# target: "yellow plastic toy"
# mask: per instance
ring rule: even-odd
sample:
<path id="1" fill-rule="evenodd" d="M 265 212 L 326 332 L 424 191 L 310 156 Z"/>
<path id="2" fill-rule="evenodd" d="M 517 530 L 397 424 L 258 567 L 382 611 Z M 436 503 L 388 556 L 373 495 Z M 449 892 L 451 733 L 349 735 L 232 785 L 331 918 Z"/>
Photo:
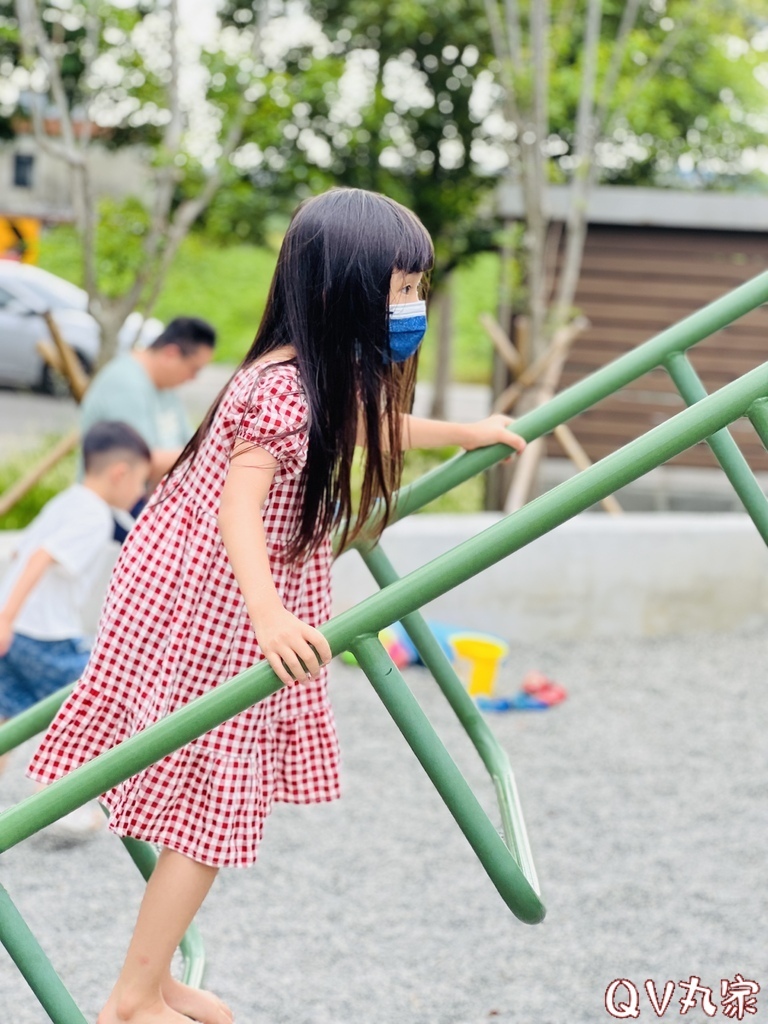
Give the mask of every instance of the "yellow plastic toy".
<path id="1" fill-rule="evenodd" d="M 457 659 L 459 672 L 466 679 L 469 696 L 474 697 L 488 697 L 492 696 L 499 665 L 509 651 L 509 646 L 504 641 L 487 635 L 468 633 L 456 633 L 450 635 L 448 639 Z"/>

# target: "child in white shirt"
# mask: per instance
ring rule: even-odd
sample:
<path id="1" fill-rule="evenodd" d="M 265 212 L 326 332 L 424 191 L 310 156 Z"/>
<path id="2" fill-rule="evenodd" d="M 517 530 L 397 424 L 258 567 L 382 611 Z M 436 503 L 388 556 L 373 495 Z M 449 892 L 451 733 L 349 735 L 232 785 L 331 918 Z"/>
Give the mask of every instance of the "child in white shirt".
<path id="1" fill-rule="evenodd" d="M 22 534 L 10 568 L 0 584 L 0 720 L 12 717 L 80 676 L 90 656 L 83 621 L 83 607 L 99 578 L 102 562 L 111 544 L 114 526 L 112 508 L 130 510 L 145 492 L 151 459 L 149 448 L 136 430 L 121 421 L 102 421 L 89 429 L 83 439 L 84 478 L 52 499 Z"/>

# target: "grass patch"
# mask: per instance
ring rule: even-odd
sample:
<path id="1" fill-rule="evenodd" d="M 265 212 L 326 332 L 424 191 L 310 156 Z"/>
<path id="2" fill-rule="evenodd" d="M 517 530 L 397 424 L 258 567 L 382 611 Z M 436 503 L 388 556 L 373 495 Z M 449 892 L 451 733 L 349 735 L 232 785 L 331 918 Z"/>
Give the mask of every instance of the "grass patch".
<path id="1" fill-rule="evenodd" d="M 429 504 L 423 511 L 430 513 L 467 513 L 483 511 L 484 488 L 483 475 L 469 480 Z M 437 449 L 413 449 L 405 452 L 403 469 L 402 486 L 412 483 L 431 470 L 441 465 L 461 450 L 456 448 L 448 447 Z M 353 502 L 357 503 L 360 494 L 362 452 L 358 448 L 352 472 L 352 488 Z"/>
<path id="2" fill-rule="evenodd" d="M 424 511 L 428 513 L 470 513 L 482 511 L 484 506 L 484 475 L 482 474 L 469 480 L 450 491 L 425 507 Z M 422 450 L 416 449 L 405 452 L 402 486 L 416 480 L 458 453 L 459 449 L 452 448 Z"/>
<path id="3" fill-rule="evenodd" d="M 7 513 L 0 517 L 0 529 L 9 530 L 17 530 L 25 528 L 33 520 L 48 501 L 74 482 L 76 477 L 78 452 L 73 451 L 64 458 Z M 55 444 L 58 439 L 50 438 L 37 450 L 20 453 L 0 464 L 0 494 L 4 493 L 20 479 L 36 461 L 42 458 Z"/>

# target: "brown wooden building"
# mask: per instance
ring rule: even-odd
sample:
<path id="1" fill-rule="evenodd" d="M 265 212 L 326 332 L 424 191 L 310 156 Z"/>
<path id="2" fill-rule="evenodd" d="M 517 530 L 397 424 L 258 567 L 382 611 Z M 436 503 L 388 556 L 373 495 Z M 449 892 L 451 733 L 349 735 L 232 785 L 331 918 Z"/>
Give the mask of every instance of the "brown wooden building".
<path id="1" fill-rule="evenodd" d="M 768 268 L 768 195 L 698 193 L 640 188 L 601 187 L 594 190 L 588 207 L 589 229 L 576 304 L 591 324 L 574 344 L 562 378 L 564 388 Z M 666 372 L 659 369 L 570 422 L 574 432 L 593 460 L 598 460 L 685 407 Z M 690 359 L 710 393 L 768 359 L 768 304 L 690 349 Z M 768 471 L 768 457 L 748 420 L 733 425 L 732 432 L 754 471 Z M 704 443 L 680 455 L 670 465 L 702 468 L 718 465 Z M 565 189 L 552 188 L 547 196 L 554 230 L 564 217 L 568 197 Z M 502 192 L 501 206 L 504 216 L 512 220 L 523 212 L 519 193 L 512 189 Z M 562 455 L 553 441 L 549 454 Z"/>

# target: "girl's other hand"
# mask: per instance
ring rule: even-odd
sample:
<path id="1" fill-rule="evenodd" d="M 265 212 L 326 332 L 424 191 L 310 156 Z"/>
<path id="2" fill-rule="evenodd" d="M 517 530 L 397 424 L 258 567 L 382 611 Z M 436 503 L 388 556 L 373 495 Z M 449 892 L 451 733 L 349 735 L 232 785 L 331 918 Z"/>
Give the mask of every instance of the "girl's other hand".
<path id="1" fill-rule="evenodd" d="M 512 432 L 507 428 L 514 422 L 511 418 L 500 414 L 494 414 L 480 421 L 465 425 L 466 437 L 462 440 L 461 445 L 467 451 L 500 443 L 507 445 L 519 453 L 523 451 L 527 442 L 519 435 Z"/>
<path id="2" fill-rule="evenodd" d="M 298 682 L 307 682 L 318 676 L 323 666 L 331 661 L 332 653 L 328 642 L 320 632 L 302 621 L 284 608 L 280 608 L 261 615 L 253 624 L 262 653 L 283 683 L 290 686 Z"/>

